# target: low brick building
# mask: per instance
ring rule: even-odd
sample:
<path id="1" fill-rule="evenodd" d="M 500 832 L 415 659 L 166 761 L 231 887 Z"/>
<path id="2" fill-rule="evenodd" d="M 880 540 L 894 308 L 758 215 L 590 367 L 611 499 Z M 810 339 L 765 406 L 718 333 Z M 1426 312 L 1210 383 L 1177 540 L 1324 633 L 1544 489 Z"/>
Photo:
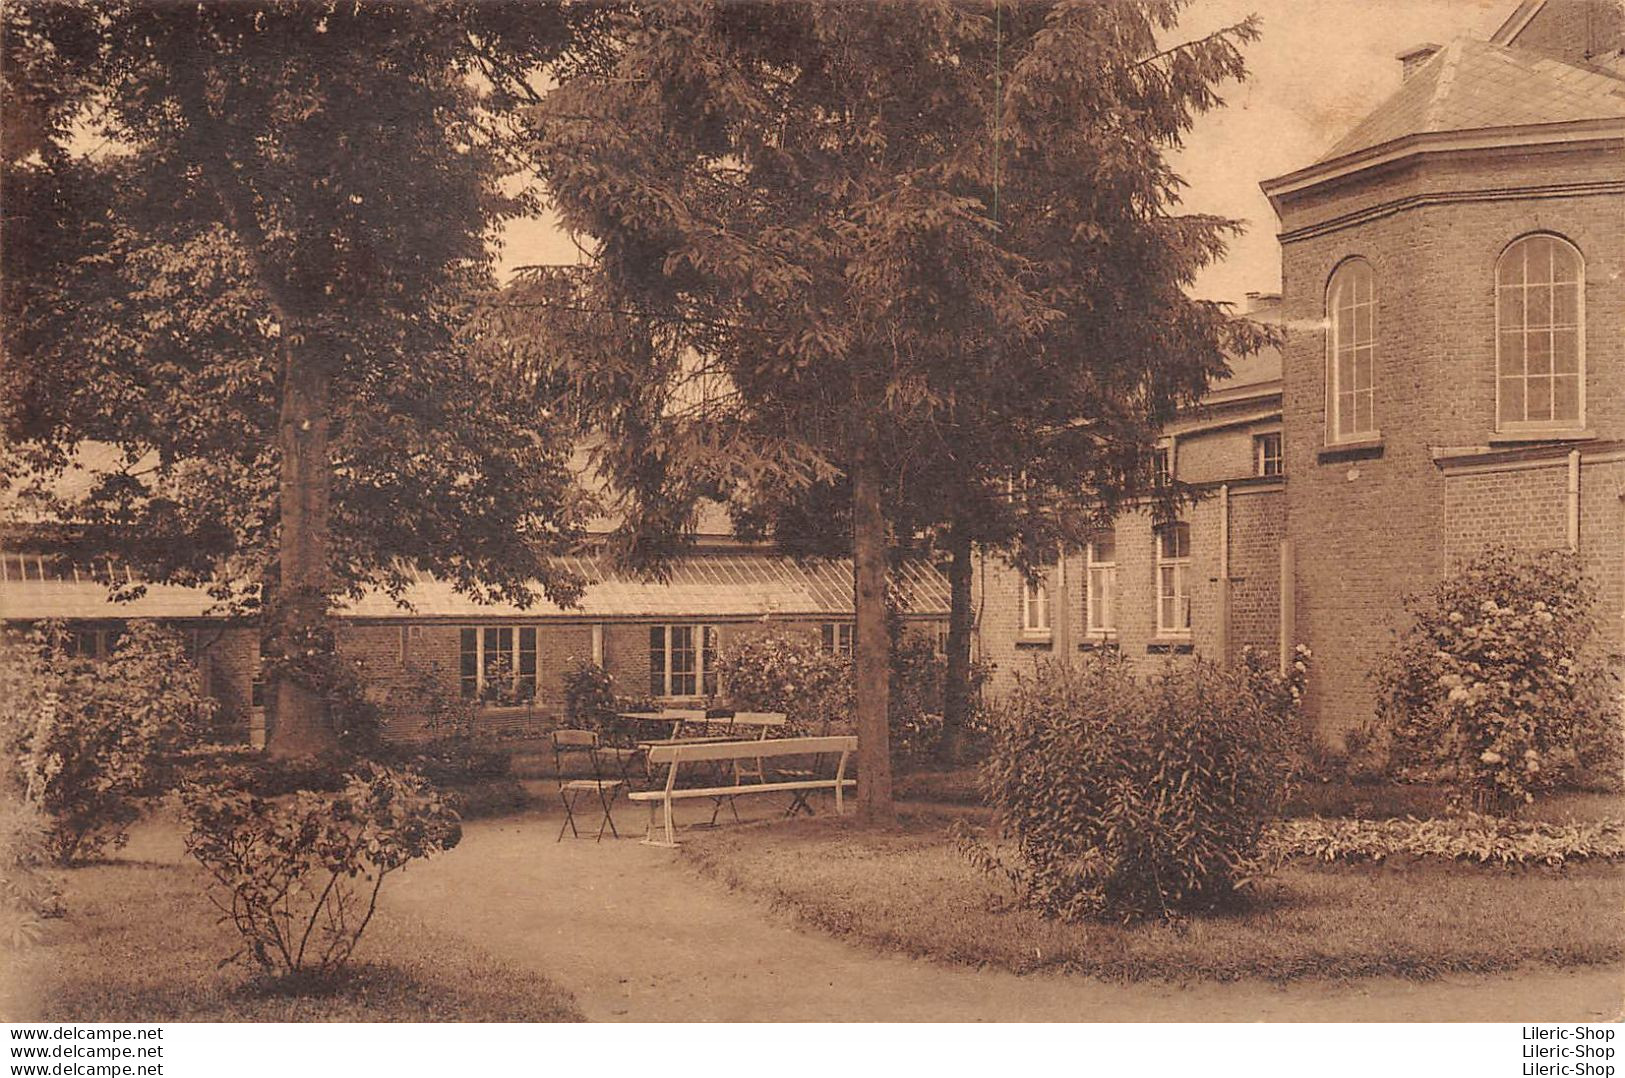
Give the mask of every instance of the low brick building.
<path id="1" fill-rule="evenodd" d="M 1043 661 L 1112 648 L 1138 665 L 1157 664 L 1185 654 L 1233 658 L 1244 645 L 1275 653 L 1279 645 L 1280 546 L 1284 524 L 1280 354 L 1272 349 L 1235 362 L 1232 375 L 1165 432 L 1160 456 L 1169 475 L 1192 488 L 1197 500 L 1175 520 L 1157 521 L 1149 507 L 1131 508 L 1077 549 L 1067 549 L 1033 582 L 992 553 L 980 555 L 973 581 L 976 656 L 992 665 L 990 692 L 1006 691 L 1016 673 Z M 1274 319 L 1279 296 L 1254 296 L 1253 317 Z"/>
<path id="2" fill-rule="evenodd" d="M 1281 221 L 1283 314 L 1293 331 L 1285 349 L 1282 405 L 1286 444 L 1285 532 L 1295 541 L 1296 636 L 1317 651 L 1307 706 L 1330 741 L 1373 714 L 1372 665 L 1403 620 L 1401 601 L 1492 541 L 1579 550 L 1599 589 L 1608 639 L 1620 640 L 1625 603 L 1625 171 L 1625 15 L 1616 0 L 1547 0 L 1522 3 L 1491 40 L 1422 45 L 1401 55 L 1396 92 L 1312 165 L 1262 184 Z"/>
<path id="3" fill-rule="evenodd" d="M 596 660 L 615 680 L 619 693 L 669 702 L 726 701 L 727 687 L 717 679 L 715 656 L 737 639 L 776 628 L 807 634 L 833 650 L 851 650 L 852 572 L 849 561 L 798 562 L 766 548 L 740 546 L 715 537 L 672 565 L 668 579 L 658 583 L 621 575 L 591 553 L 561 560 L 587 584 L 578 605 L 564 609 L 541 601 L 530 608 L 478 604 L 441 582 L 423 577 L 405 593 L 406 608 L 387 595 L 372 594 L 337 611 L 340 654 L 359 661 L 368 690 L 384 707 L 391 737 L 420 736 L 426 693 L 470 704 L 477 730 L 554 719 L 562 708 L 563 674 L 574 660 Z M 0 553 L 0 620 L 16 624 L 57 618 L 70 626 L 72 647 L 93 656 L 106 654 L 127 621 L 152 618 L 186 635 L 208 692 L 220 702 L 221 737 L 262 744 L 266 733 L 260 692 L 258 628 L 251 623 L 209 616 L 212 601 L 204 589 L 158 585 L 132 601 L 115 603 L 109 599 L 109 573 L 67 565 L 42 553 Z M 944 578 L 924 562 L 904 561 L 893 573 L 893 587 L 906 627 L 937 636 L 947 616 L 947 590 Z"/>

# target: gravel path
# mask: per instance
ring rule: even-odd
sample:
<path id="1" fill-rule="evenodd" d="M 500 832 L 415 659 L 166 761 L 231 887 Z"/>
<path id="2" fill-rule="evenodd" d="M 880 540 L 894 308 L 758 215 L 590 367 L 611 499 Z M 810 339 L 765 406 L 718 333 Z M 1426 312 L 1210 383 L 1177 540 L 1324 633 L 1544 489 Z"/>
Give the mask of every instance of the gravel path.
<path id="1" fill-rule="evenodd" d="M 677 852 L 644 846 L 633 838 L 554 842 L 560 816 L 536 813 L 467 825 L 461 847 L 432 862 L 412 867 L 394 880 L 385 900 L 512 961 L 533 968 L 573 991 L 590 1020 L 615 1021 L 1590 1021 L 1617 1018 L 1625 995 L 1625 970 L 1617 966 L 1566 972 L 1541 968 L 1499 977 L 1456 977 L 1421 983 L 1391 979 L 1301 983 L 1282 988 L 1260 983 L 1120 986 L 1083 978 L 976 970 L 884 955 L 791 927 L 677 862 Z M 642 835 L 641 814 L 617 812 L 623 835 Z"/>

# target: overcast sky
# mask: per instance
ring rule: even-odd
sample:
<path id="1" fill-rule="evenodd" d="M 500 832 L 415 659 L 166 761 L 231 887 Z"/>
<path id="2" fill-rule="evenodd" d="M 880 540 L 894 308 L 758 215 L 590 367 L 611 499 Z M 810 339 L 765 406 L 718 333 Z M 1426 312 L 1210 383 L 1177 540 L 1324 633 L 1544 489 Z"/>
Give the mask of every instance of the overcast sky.
<path id="1" fill-rule="evenodd" d="M 1194 289 L 1199 296 L 1242 302 L 1246 291 L 1277 291 L 1280 283 L 1276 220 L 1258 182 L 1310 164 L 1400 85 L 1400 67 L 1396 53 L 1423 42 L 1447 43 L 1459 35 L 1486 39 L 1517 6 L 1516 0 L 1195 0 L 1185 19 L 1183 37 L 1196 38 L 1255 12 L 1262 18 L 1263 38 L 1248 49 L 1249 81 L 1224 88 L 1225 107 L 1200 119 L 1176 162 L 1189 184 L 1185 209 L 1247 220 L 1248 232 L 1234 243 L 1227 259 L 1204 274 Z M 511 225 L 501 262 L 504 271 L 520 264 L 576 262 L 576 248 L 546 218 Z"/>

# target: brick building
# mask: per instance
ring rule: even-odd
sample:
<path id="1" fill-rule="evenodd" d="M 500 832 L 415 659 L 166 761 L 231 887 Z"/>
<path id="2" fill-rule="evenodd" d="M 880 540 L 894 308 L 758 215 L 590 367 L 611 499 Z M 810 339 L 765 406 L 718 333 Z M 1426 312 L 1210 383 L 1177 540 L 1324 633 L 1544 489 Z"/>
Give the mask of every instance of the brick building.
<path id="1" fill-rule="evenodd" d="M 1373 713 L 1370 669 L 1402 620 L 1401 599 L 1492 541 L 1578 550 L 1599 586 L 1608 639 L 1620 640 L 1625 603 L 1625 134 L 1625 65 L 1618 0 L 1532 0 L 1520 6 L 1490 40 L 1421 45 L 1399 56 L 1397 91 L 1316 163 L 1262 184 L 1281 221 L 1283 316 L 1293 331 L 1284 352 L 1285 527 L 1295 546 L 1296 637 L 1317 651 L 1307 704 L 1330 741 Z"/>
<path id="2" fill-rule="evenodd" d="M 973 581 L 976 656 L 992 664 L 991 691 L 1007 690 L 1014 674 L 1037 663 L 1104 648 L 1114 649 L 1138 665 L 1163 663 L 1178 655 L 1231 656 L 1247 645 L 1274 652 L 1279 644 L 1280 543 L 1284 524 L 1280 354 L 1272 349 L 1235 362 L 1231 375 L 1163 434 L 1159 468 L 1192 488 L 1198 499 L 1173 521 L 1158 521 L 1148 507 L 1132 507 L 1078 548 L 1064 549 L 1035 582 L 991 554 L 980 555 Z M 1254 296 L 1252 314 L 1261 321 L 1276 318 L 1279 296 Z"/>

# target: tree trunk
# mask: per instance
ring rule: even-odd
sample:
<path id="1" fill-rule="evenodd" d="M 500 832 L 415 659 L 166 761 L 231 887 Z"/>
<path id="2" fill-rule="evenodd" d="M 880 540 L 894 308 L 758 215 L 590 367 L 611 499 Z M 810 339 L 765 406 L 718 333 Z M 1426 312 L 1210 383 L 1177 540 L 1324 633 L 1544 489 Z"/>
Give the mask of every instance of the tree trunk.
<path id="1" fill-rule="evenodd" d="M 853 471 L 853 549 L 856 637 L 856 670 L 855 699 L 859 771 L 858 796 L 859 818 L 865 822 L 887 824 L 895 822 L 889 742 L 890 638 L 887 629 L 886 598 L 887 558 L 887 526 L 882 504 L 880 467 L 871 447 L 859 449 Z"/>
<path id="2" fill-rule="evenodd" d="M 328 445 L 330 375 L 296 326 L 287 326 L 283 343 L 284 381 L 279 433 L 281 464 L 277 595 L 265 614 L 261 639 L 271 642 L 271 650 L 307 668 L 328 639 L 328 527 L 331 468 Z M 272 757 L 313 756 L 336 750 L 337 742 L 323 693 L 269 664 L 266 670 L 267 716 L 276 723 L 267 733 L 267 751 Z"/>
<path id="3" fill-rule="evenodd" d="M 946 663 L 943 690 L 943 727 L 938 749 L 939 762 L 946 766 L 956 764 L 962 755 L 966 728 L 972 704 L 970 682 L 971 642 L 973 626 L 972 593 L 972 544 L 967 530 L 956 522 L 951 528 L 948 539 L 950 602 Z"/>

